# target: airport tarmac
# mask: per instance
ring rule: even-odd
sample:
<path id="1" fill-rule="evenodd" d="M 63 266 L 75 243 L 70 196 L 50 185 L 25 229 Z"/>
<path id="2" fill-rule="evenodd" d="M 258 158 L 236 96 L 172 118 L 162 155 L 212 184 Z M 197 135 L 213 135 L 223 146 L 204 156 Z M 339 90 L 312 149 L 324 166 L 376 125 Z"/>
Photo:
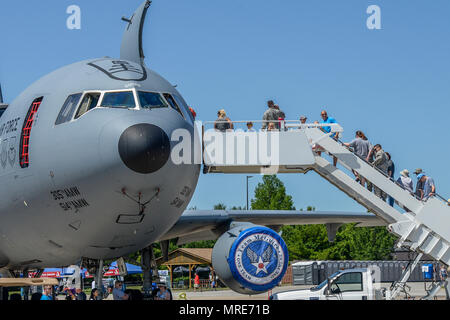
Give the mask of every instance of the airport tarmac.
<path id="1" fill-rule="evenodd" d="M 186 293 L 186 299 L 189 300 L 268 300 L 269 294 L 267 293 L 256 295 L 249 296 L 236 293 L 231 290 L 206 291 L 200 292 L 192 292 L 178 291 L 178 290 L 173 292 L 174 300 L 180 300 L 180 294 Z M 418 300 L 426 295 L 426 292 L 423 283 L 407 283 L 411 288 L 409 294 L 416 300 Z M 293 290 L 308 289 L 312 287 L 310 284 L 306 286 L 289 286 L 277 287 L 271 292 L 275 293 Z M 441 290 L 437 295 L 437 299 L 441 300 L 445 299 L 445 291 Z M 383 283 L 381 288 L 389 288 L 391 284 L 389 283 Z M 404 294 L 400 294 L 398 299 L 402 300 L 404 298 Z"/>
<path id="2" fill-rule="evenodd" d="M 200 301 L 219 300 L 242 301 L 248 300 L 261 301 L 268 300 L 269 296 L 269 293 L 248 296 L 237 293 L 231 290 L 203 291 L 199 291 L 195 292 L 191 291 L 173 290 L 173 296 L 174 300 L 185 300 Z M 423 283 L 407 283 L 411 288 L 409 294 L 416 300 L 418 300 L 426 295 L 426 292 Z M 275 293 L 293 290 L 309 289 L 312 286 L 309 285 L 305 286 L 288 286 L 276 287 L 271 293 Z M 437 300 L 445 300 L 445 291 L 441 290 L 437 295 Z M 389 283 L 383 283 L 381 288 L 389 288 L 391 284 Z M 65 300 L 65 296 L 61 295 L 56 300 Z M 398 300 L 404 300 L 404 294 L 400 294 Z M 186 299 L 182 299 L 183 294 L 186 294 Z"/>

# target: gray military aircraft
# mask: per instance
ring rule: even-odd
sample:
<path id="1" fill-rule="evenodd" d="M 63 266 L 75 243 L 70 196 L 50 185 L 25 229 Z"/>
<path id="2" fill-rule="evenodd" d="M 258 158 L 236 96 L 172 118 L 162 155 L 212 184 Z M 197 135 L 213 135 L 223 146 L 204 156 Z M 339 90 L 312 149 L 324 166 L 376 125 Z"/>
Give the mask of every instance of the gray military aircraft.
<path id="1" fill-rule="evenodd" d="M 382 221 L 369 214 L 336 213 L 272 212 L 234 211 L 230 212 L 194 211 L 184 212 L 194 193 L 202 165 L 188 164 L 175 165 L 170 159 L 170 153 L 175 143 L 169 139 L 175 130 L 182 128 L 194 135 L 194 119 L 184 99 L 172 84 L 145 66 L 142 45 L 142 36 L 145 17 L 151 1 L 145 1 L 127 22 L 119 59 L 101 58 L 78 62 L 50 73 L 31 85 L 8 106 L 0 118 L 0 243 L 0 264 L 4 276 L 14 276 L 14 271 L 24 271 L 82 263 L 100 274 L 101 260 L 121 257 L 143 249 L 143 264 L 149 271 L 152 243 L 163 241 L 167 255 L 167 240 L 176 238 L 181 243 L 209 239 L 219 239 L 213 254 L 214 266 L 219 277 L 234 290 L 242 293 L 263 292 L 271 289 L 278 283 L 286 271 L 288 259 L 286 245 L 277 232 L 282 224 L 327 224 L 332 238 L 340 224 L 354 222 L 366 226 L 384 225 Z M 146 273 L 146 287 L 150 275 Z"/>

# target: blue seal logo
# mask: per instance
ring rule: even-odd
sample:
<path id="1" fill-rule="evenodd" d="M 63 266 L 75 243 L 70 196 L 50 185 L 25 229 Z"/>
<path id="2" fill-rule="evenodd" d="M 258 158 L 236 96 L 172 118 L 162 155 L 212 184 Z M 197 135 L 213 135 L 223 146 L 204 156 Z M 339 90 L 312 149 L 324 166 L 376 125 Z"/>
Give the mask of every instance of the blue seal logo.
<path id="1" fill-rule="evenodd" d="M 228 262 L 231 271 L 235 279 L 245 287 L 255 291 L 266 291 L 275 287 L 282 279 L 287 269 L 288 261 L 288 253 L 286 245 L 282 238 L 275 232 L 269 228 L 261 227 L 255 227 L 242 232 L 231 248 Z"/>

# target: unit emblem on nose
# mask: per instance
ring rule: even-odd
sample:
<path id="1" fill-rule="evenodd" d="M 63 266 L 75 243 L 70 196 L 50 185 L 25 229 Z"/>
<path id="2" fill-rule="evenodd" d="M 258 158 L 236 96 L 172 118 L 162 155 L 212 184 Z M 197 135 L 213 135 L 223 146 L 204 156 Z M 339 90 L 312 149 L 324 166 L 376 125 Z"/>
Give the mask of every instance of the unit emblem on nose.
<path id="1" fill-rule="evenodd" d="M 9 162 L 11 166 L 15 166 L 14 165 L 16 158 L 16 153 L 17 153 L 15 148 L 16 142 L 16 137 L 12 137 L 9 142 L 8 156 Z"/>
<path id="2" fill-rule="evenodd" d="M 108 76 L 113 79 L 121 81 L 143 81 L 147 79 L 147 72 L 145 68 L 141 65 L 132 62 L 121 60 L 105 60 L 98 60 L 87 64 L 103 72 Z"/>

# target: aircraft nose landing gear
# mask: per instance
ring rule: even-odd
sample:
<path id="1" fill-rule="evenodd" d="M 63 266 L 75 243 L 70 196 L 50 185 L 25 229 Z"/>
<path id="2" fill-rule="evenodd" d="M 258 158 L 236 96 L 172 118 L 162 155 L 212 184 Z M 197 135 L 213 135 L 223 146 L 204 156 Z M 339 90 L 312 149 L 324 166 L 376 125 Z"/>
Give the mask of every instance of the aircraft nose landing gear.
<path id="1" fill-rule="evenodd" d="M 151 245 L 141 251 L 141 267 L 143 271 L 143 289 L 144 299 L 153 299 L 152 292 L 152 284 L 153 280 L 159 282 L 158 268 L 152 245 Z M 169 241 L 162 241 L 160 244 L 162 253 L 164 258 L 164 261 L 168 261 Z"/>
<path id="2" fill-rule="evenodd" d="M 82 267 L 85 267 L 89 273 L 90 274 L 94 275 L 94 278 L 96 286 L 99 292 L 99 299 L 101 300 L 106 297 L 106 291 L 103 284 L 103 275 L 108 269 L 107 265 L 105 270 L 104 271 L 105 268 L 103 260 L 85 259 L 83 259 L 82 263 Z"/>

